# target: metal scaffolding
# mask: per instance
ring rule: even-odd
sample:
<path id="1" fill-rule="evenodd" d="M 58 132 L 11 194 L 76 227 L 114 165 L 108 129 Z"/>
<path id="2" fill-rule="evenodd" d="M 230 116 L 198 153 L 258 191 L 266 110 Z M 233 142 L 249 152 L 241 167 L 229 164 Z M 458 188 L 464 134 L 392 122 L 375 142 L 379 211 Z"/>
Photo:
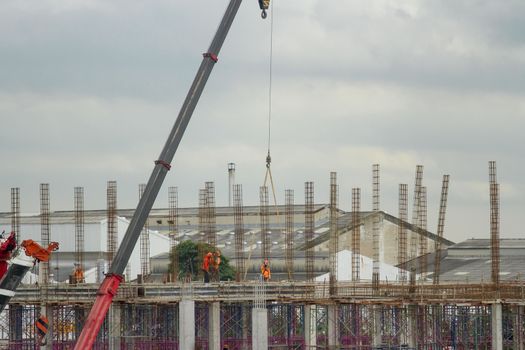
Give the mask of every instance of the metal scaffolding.
<path id="1" fill-rule="evenodd" d="M 289 280 L 294 280 L 293 271 L 294 267 L 293 263 L 294 255 L 293 245 L 294 225 L 294 213 L 293 209 L 294 205 L 294 191 L 290 189 L 285 191 L 285 251 L 285 261 L 287 274 Z"/>
<path id="2" fill-rule="evenodd" d="M 11 188 L 11 230 L 15 232 L 15 240 L 18 241 L 18 238 L 20 234 L 20 190 L 17 186 L 16 188 Z"/>
<path id="3" fill-rule="evenodd" d="M 424 279 L 427 273 L 428 260 L 427 262 L 428 245 L 427 236 L 420 234 L 419 237 L 419 244 L 420 266 L 420 273 L 421 279 Z M 421 188 L 420 206 L 419 216 L 419 227 L 424 230 L 427 230 L 427 189 L 424 185 Z"/>
<path id="4" fill-rule="evenodd" d="M 407 231 L 406 227 L 407 215 L 407 184 L 399 184 L 399 216 L 400 222 L 398 226 L 398 264 L 406 263 L 407 258 Z M 407 277 L 406 270 L 401 269 L 400 274 L 400 281 L 406 281 Z"/>
<path id="5" fill-rule="evenodd" d="M 261 256 L 263 260 L 270 258 L 270 243 L 269 220 L 269 209 L 268 188 L 265 186 L 260 186 L 260 219 L 261 241 Z"/>
<path id="6" fill-rule="evenodd" d="M 140 239 L 140 250 L 141 272 L 143 279 L 150 275 L 151 271 L 150 266 L 150 249 L 149 226 L 148 217 L 145 221 L 144 226 L 141 232 Z M 144 193 L 147 184 L 139 184 L 139 201 Z"/>
<path id="7" fill-rule="evenodd" d="M 435 250 L 434 272 L 433 275 L 433 284 L 439 284 L 440 269 L 441 257 L 441 251 L 442 249 L 441 244 L 441 240 L 443 237 L 445 220 L 447 200 L 448 195 L 449 179 L 449 175 L 443 175 L 442 186 L 440 201 L 440 206 L 438 218 L 437 233 L 438 238 L 435 242 L 434 250 Z"/>
<path id="8" fill-rule="evenodd" d="M 337 209 L 338 205 L 338 195 L 337 176 L 336 172 L 331 172 L 330 175 L 330 219 L 329 254 L 329 268 L 330 290 L 330 295 L 337 295 L 337 275 L 338 271 L 337 260 L 337 256 L 339 249 L 338 215 Z"/>
<path id="9" fill-rule="evenodd" d="M 244 244 L 244 234 L 243 211 L 243 203 L 242 184 L 235 184 L 233 187 L 233 195 L 234 217 L 234 226 L 235 248 L 236 276 L 236 281 L 238 282 L 243 281 L 246 271 L 245 267 Z"/>
<path id="10" fill-rule="evenodd" d="M 489 164 L 490 200 L 490 224 L 491 246 L 491 257 L 492 277 L 492 281 L 497 287 L 499 284 L 500 261 L 499 242 L 499 185 L 496 178 L 496 161 L 490 161 Z"/>
<path id="11" fill-rule="evenodd" d="M 50 242 L 50 221 L 49 223 L 50 212 L 49 184 L 43 182 L 40 186 L 40 214 L 41 236 L 41 242 L 42 246 L 47 247 Z M 39 265 L 39 283 L 44 285 L 49 283 L 49 272 L 50 274 L 49 262 L 41 262 Z"/>
<path id="12" fill-rule="evenodd" d="M 353 188 L 352 191 L 352 248 L 351 246 L 352 254 L 352 260 L 351 264 L 352 268 L 352 281 L 360 281 L 360 245 L 361 237 L 360 228 L 361 224 L 360 217 L 360 188 Z"/>
<path id="13" fill-rule="evenodd" d="M 330 173 L 330 194 L 329 211 L 319 216 L 322 229 L 314 239 L 315 221 L 313 182 L 305 182 L 304 231 L 295 231 L 294 221 L 302 208 L 294 205 L 294 190 L 285 190 L 285 237 L 284 268 L 289 278 L 264 282 L 245 281 L 246 267 L 245 253 L 249 246 L 245 239 L 242 185 L 233 185 L 233 204 L 236 280 L 210 283 L 195 282 L 189 285 L 170 283 L 149 283 L 142 286 L 130 281 L 116 294 L 111 313 L 105 319 L 93 349 L 130 349 L 139 350 L 170 349 L 179 348 L 179 323 L 187 321 L 179 312 L 179 304 L 182 300 L 195 302 L 195 346 L 204 349 L 211 348 L 213 335 L 220 331 L 220 347 L 239 350 L 252 348 L 251 306 L 268 313 L 268 348 L 306 349 L 334 347 L 359 350 L 384 349 L 466 349 L 487 350 L 499 344 L 493 332 L 499 332 L 503 349 L 525 350 L 525 289 L 523 279 L 499 280 L 499 193 L 495 162 L 489 162 L 492 283 L 440 283 L 439 276 L 449 181 L 449 175 L 443 175 L 435 252 L 433 283 L 426 279 L 429 235 L 420 234 L 427 229 L 427 188 L 421 185 L 416 191 L 417 212 L 412 215 L 414 226 L 407 223 L 407 184 L 399 184 L 399 216 L 397 244 L 397 263 L 403 264 L 399 281 L 379 280 L 379 269 L 381 236 L 379 230 L 379 165 L 373 165 L 372 218 L 360 212 L 360 188 L 352 189 L 352 218 L 339 216 L 336 172 Z M 48 282 L 49 266 L 46 279 L 41 279 L 39 285 L 23 285 L 0 316 L 0 349 L 35 349 L 38 345 L 33 322 L 41 315 L 46 315 L 50 320 L 49 347 L 67 349 L 73 346 L 86 322 L 85 317 L 98 290 L 91 284 L 73 285 Z M 199 191 L 199 241 L 211 243 L 216 232 L 214 183 L 206 182 L 206 188 Z M 74 187 L 75 263 L 84 264 L 84 191 L 82 187 Z M 351 232 L 352 266 L 352 281 L 337 280 L 337 256 L 340 236 L 338 232 Z M 407 227 L 417 235 L 421 277 L 420 283 L 407 283 Z M 270 235 L 267 187 L 260 187 L 261 203 L 259 210 L 263 258 L 270 258 Z M 314 281 L 314 247 L 320 245 L 327 235 L 329 281 Z M 40 184 L 40 221 L 43 246 L 50 242 L 49 184 Z M 172 248 L 178 239 L 177 188 L 169 188 L 169 234 Z M 116 236 L 116 183 L 109 181 L 108 186 L 108 252 L 111 231 Z M 292 253 L 297 243 L 304 243 L 306 281 L 299 281 L 292 271 L 300 266 Z M 374 264 L 372 281 L 361 278 L 360 251 L 367 255 L 372 251 Z M 11 219 L 13 229 L 20 226 L 18 189 L 11 189 Z M 361 229 L 369 237 L 368 225 L 372 222 L 373 247 L 361 245 Z M 219 310 L 219 318 L 211 318 L 212 310 Z M 220 304 L 219 308 L 211 309 L 210 301 Z M 253 226 L 257 226 L 257 219 L 247 218 Z M 144 190 L 142 185 L 139 190 L 141 197 Z M 221 238 L 220 244 L 230 242 Z M 416 174 L 416 184 L 421 182 Z M 144 258 L 141 253 L 141 269 Z"/>
<path id="14" fill-rule="evenodd" d="M 314 182 L 305 182 L 305 217 L 304 236 L 304 240 L 306 245 L 305 256 L 305 264 L 306 280 L 311 282 L 314 278 L 314 270 L 315 252 L 314 247 L 312 243 L 314 236 Z"/>
<path id="15" fill-rule="evenodd" d="M 174 249 L 177 244 L 179 239 L 178 234 L 179 230 L 178 223 L 179 223 L 178 216 L 178 188 L 173 186 L 168 188 L 168 196 L 169 212 L 168 223 L 169 227 L 170 247 L 170 253 L 172 269 L 173 273 L 172 276 L 172 280 L 176 281 L 179 274 L 179 266 L 178 251 Z"/>
<path id="16" fill-rule="evenodd" d="M 372 280 L 374 285 L 377 286 L 379 282 L 380 272 L 380 229 L 381 219 L 379 214 L 380 206 L 380 168 L 379 164 L 374 164 L 372 169 L 373 175 L 373 191 L 372 189 L 373 197 L 372 195 L 373 208 L 372 209 L 374 213 L 372 230 L 373 238 L 373 271 Z"/>
<path id="17" fill-rule="evenodd" d="M 74 187 L 74 201 L 75 223 L 75 262 L 77 266 L 81 271 L 85 271 L 84 260 L 84 251 L 85 247 L 84 240 L 84 187 Z"/>
<path id="18" fill-rule="evenodd" d="M 211 247 L 216 247 L 217 243 L 216 220 L 215 195 L 215 187 L 213 182 L 205 182 L 206 197 L 205 201 L 206 221 L 206 234 L 207 242 Z"/>
<path id="19" fill-rule="evenodd" d="M 412 217 L 412 225 L 417 228 L 420 224 L 419 217 L 420 210 L 421 192 L 423 173 L 423 165 L 417 165 L 416 168 L 415 184 L 414 189 L 414 195 Z M 416 258 L 418 254 L 417 250 L 418 236 L 419 235 L 417 231 L 412 231 L 410 235 L 410 246 L 409 259 L 412 260 Z M 415 266 L 410 267 L 415 269 Z"/>
<path id="20" fill-rule="evenodd" d="M 117 181 L 108 181 L 107 184 L 107 256 L 108 268 L 110 268 L 112 262 L 118 245 L 118 233 L 117 210 Z"/>

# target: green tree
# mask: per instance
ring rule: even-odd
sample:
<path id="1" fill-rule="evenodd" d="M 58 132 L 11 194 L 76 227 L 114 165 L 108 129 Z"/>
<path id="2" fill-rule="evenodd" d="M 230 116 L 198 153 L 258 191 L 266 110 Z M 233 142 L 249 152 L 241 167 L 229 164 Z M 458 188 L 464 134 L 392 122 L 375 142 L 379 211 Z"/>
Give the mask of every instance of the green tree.
<path id="1" fill-rule="evenodd" d="M 218 249 L 204 242 L 194 242 L 190 240 L 185 240 L 173 248 L 173 249 L 170 253 L 170 261 L 173 261 L 174 257 L 178 257 L 179 275 L 179 280 L 186 276 L 191 276 L 192 280 L 196 279 L 200 272 L 203 260 L 203 255 L 209 252 L 214 252 Z M 235 278 L 235 270 L 229 263 L 229 259 L 225 256 L 221 254 L 221 263 L 219 267 L 219 276 L 221 281 L 234 280 Z M 169 274 L 173 273 L 173 264 L 169 263 Z"/>

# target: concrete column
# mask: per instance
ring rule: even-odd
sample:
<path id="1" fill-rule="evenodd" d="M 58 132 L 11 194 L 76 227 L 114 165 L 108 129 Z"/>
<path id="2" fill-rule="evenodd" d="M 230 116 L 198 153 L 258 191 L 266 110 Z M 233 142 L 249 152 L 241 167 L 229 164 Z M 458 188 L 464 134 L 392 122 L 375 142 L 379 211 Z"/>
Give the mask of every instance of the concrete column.
<path id="1" fill-rule="evenodd" d="M 336 349 L 338 337 L 337 322 L 338 318 L 337 311 L 337 305 L 335 304 L 330 304 L 332 305 L 328 305 L 328 319 L 327 317 L 328 323 L 328 331 L 327 329 L 328 335 L 327 333 L 328 339 L 328 348 L 331 349 Z"/>
<path id="2" fill-rule="evenodd" d="M 268 350 L 268 316 L 266 308 L 252 308 L 252 350 Z"/>
<path id="3" fill-rule="evenodd" d="M 195 350 L 195 302 L 192 300 L 186 300 L 182 299 L 179 304 L 179 350 Z"/>
<path id="4" fill-rule="evenodd" d="M 417 328 L 416 316 L 416 312 L 417 306 L 415 305 L 410 305 L 406 308 L 408 308 L 407 313 L 408 321 L 407 319 L 408 324 L 407 331 L 407 341 L 409 348 L 411 348 L 415 349 L 417 346 L 417 332 L 419 331 Z"/>
<path id="5" fill-rule="evenodd" d="M 119 350 L 121 341 L 121 307 L 117 304 L 112 304 L 109 311 L 109 350 Z"/>
<path id="6" fill-rule="evenodd" d="M 373 306 L 373 328 L 372 341 L 372 345 L 375 347 L 379 347 L 382 343 L 382 337 L 381 316 L 381 307 L 376 305 L 377 306 Z"/>
<path id="7" fill-rule="evenodd" d="M 503 339 L 502 318 L 502 304 L 498 302 L 491 305 L 491 311 L 492 341 L 492 350 L 503 350 Z"/>
<path id="8" fill-rule="evenodd" d="M 515 307 L 516 309 L 515 324 L 514 330 L 515 348 L 517 350 L 524 350 L 524 334 L 525 330 L 523 327 L 522 318 L 525 313 L 525 307 L 521 305 Z"/>
<path id="9" fill-rule="evenodd" d="M 305 343 L 305 349 L 315 349 L 317 344 L 317 314 L 315 305 L 304 305 L 304 311 Z"/>
<path id="10" fill-rule="evenodd" d="M 246 305 L 242 305 L 241 307 L 242 317 L 242 338 L 243 340 L 241 348 L 243 350 L 249 350 L 248 342 L 249 336 L 249 331 L 250 321 L 248 315 L 250 314 L 250 310 L 251 306 Z"/>
<path id="11" fill-rule="evenodd" d="M 213 302 L 208 305 L 209 310 L 209 314 L 208 327 L 209 330 L 208 335 L 208 340 L 209 344 L 208 349 L 213 350 L 221 350 L 220 317 L 220 302 Z"/>

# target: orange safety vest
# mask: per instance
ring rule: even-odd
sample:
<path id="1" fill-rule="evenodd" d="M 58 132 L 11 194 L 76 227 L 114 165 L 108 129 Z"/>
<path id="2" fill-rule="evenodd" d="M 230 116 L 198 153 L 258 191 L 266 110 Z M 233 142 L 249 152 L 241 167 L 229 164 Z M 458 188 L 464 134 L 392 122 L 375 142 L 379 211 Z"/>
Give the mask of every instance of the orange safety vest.
<path id="1" fill-rule="evenodd" d="M 210 262 L 212 258 L 212 254 L 210 253 L 208 253 L 204 258 L 202 268 L 204 271 L 209 272 L 209 270 Z"/>
<path id="2" fill-rule="evenodd" d="M 269 280 L 271 276 L 271 274 L 269 266 L 263 264 L 261 267 L 261 273 L 263 277 L 264 280 Z"/>

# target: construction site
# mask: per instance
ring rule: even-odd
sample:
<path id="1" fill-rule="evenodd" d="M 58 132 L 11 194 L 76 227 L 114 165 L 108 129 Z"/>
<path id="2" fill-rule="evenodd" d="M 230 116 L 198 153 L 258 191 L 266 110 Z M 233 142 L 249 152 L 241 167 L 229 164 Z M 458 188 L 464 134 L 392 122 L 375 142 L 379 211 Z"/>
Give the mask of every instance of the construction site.
<path id="1" fill-rule="evenodd" d="M 230 164 L 231 207 L 215 207 L 215 184 L 208 181 L 199 193 L 199 208 L 178 208 L 177 188 L 169 187 L 167 209 L 153 209 L 140 236 L 139 256 L 134 259 L 139 268 L 136 274 L 127 273 L 94 340 L 93 349 L 346 349 L 524 349 L 525 281 L 520 277 L 524 249 L 520 240 L 500 240 L 499 235 L 499 192 L 495 162 L 489 162 L 490 239 L 468 241 L 457 244 L 444 238 L 445 219 L 449 177 L 443 176 L 437 233 L 427 231 L 427 205 L 422 166 L 417 166 L 413 192 L 412 219 L 408 219 L 408 184 L 399 184 L 399 216 L 394 217 L 381 211 L 379 165 L 372 166 L 373 209 L 362 212 L 359 187 L 352 191 L 352 212 L 338 210 L 338 189 L 336 173 L 330 173 L 330 198 L 326 205 L 315 204 L 314 183 L 304 183 L 304 203 L 296 205 L 292 189 L 285 192 L 285 206 L 270 204 L 267 187 L 260 187 L 260 206 L 243 206 L 242 186 L 234 182 L 234 165 Z M 118 210 L 116 181 L 109 181 L 107 188 L 107 209 L 93 212 L 83 210 L 83 187 L 74 188 L 74 211 L 50 212 L 49 184 L 40 184 L 41 213 L 34 215 L 21 215 L 19 188 L 11 188 L 12 211 L 0 215 L 0 222 L 19 234 L 18 240 L 32 238 L 46 246 L 52 238 L 60 237 L 62 246 L 50 259 L 30 268 L 36 279 L 19 285 L 1 316 L 1 347 L 7 349 L 33 349 L 40 343 L 35 320 L 45 313 L 48 324 L 45 347 L 52 349 L 72 349 L 85 325 L 87 316 L 98 293 L 97 289 L 114 257 L 121 232 L 117 220 L 133 215 L 134 210 Z M 151 256 L 154 233 L 170 239 L 161 243 L 166 254 L 185 239 L 206 242 L 228 256 L 235 269 L 235 280 L 203 282 L 202 275 L 194 279 L 181 275 L 173 254 Z M 93 220 L 104 227 L 106 245 L 98 252 L 86 251 L 94 235 L 85 236 L 86 226 Z M 273 277 L 267 281 L 260 279 L 259 264 L 266 259 L 270 261 Z M 85 273 L 85 279 L 76 279 L 71 266 L 79 266 Z M 474 267 L 474 259 L 480 260 L 480 267 Z M 58 231 L 67 231 L 68 240 Z M 173 270 L 166 269 L 171 262 Z"/>
<path id="2" fill-rule="evenodd" d="M 230 0 L 208 50 L 202 54 L 202 61 L 174 125 L 146 183 L 138 185 L 138 205 L 134 209 L 118 207 L 117 181 L 107 181 L 105 209 L 85 210 L 84 187 L 73 187 L 72 209 L 51 211 L 51 184 L 39 183 L 39 213 L 24 211 L 25 198 L 18 187 L 10 187 L 10 210 L 0 213 L 0 306 L 0 349 L 150 350 L 341 349 L 372 350 L 525 349 L 525 281 L 522 275 L 525 258 L 525 240 L 500 238 L 500 192 L 495 161 L 489 161 L 486 202 L 490 208 L 486 216 L 488 236 L 455 242 L 445 233 L 450 176 L 443 174 L 435 232 L 429 230 L 427 190 L 421 165 L 415 165 L 414 181 L 401 180 L 397 189 L 397 213 L 387 213 L 382 206 L 380 164 L 371 164 L 369 185 L 363 192 L 371 193 L 369 209 L 362 206 L 361 187 L 351 189 L 351 211 L 341 209 L 337 171 L 329 172 L 329 198 L 317 198 L 312 181 L 307 181 L 300 196 L 291 189 L 276 194 L 271 168 L 270 143 L 272 57 L 270 63 L 268 146 L 264 184 L 258 188 L 259 204 L 244 205 L 243 186 L 235 181 L 235 163 L 228 163 L 228 206 L 217 206 L 215 183 L 208 180 L 198 192 L 198 207 L 179 206 L 178 188 L 170 186 L 165 196 L 159 194 L 178 147 L 242 1 Z M 257 0 L 264 20 L 271 9 L 269 0 Z"/>

